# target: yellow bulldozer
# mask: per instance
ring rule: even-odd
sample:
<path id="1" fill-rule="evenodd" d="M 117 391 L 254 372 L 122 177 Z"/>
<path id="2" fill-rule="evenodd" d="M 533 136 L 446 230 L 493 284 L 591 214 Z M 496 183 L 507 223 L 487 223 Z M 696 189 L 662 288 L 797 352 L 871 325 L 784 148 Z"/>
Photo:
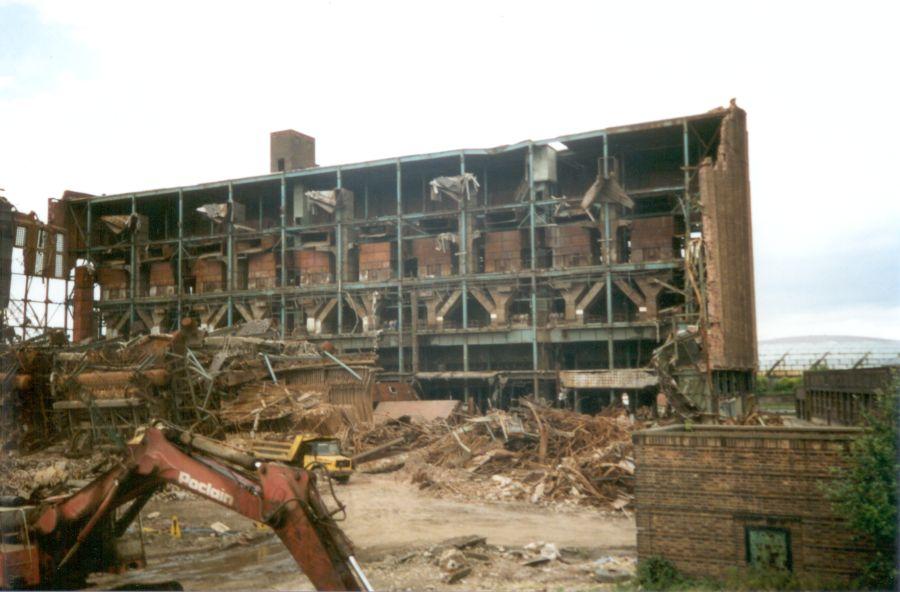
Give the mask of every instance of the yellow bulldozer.
<path id="1" fill-rule="evenodd" d="M 251 441 L 251 450 L 254 456 L 260 460 L 277 461 L 290 465 L 299 466 L 307 470 L 324 470 L 331 477 L 340 483 L 347 483 L 353 472 L 353 464 L 351 459 L 342 453 L 339 440 L 335 437 L 323 436 L 311 433 L 304 433 L 296 436 L 292 441 L 275 441 L 255 440 Z"/>

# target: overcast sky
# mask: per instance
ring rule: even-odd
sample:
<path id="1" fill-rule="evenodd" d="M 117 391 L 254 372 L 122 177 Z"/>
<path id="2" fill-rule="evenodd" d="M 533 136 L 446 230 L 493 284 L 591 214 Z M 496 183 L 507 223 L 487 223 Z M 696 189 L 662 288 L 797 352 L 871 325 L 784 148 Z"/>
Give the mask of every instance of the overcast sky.
<path id="1" fill-rule="evenodd" d="M 706 111 L 734 98 L 748 111 L 759 337 L 836 334 L 900 338 L 900 197 L 894 179 L 898 168 L 897 61 L 900 52 L 891 3 L 691 2 L 448 2 L 444 3 L 242 2 L 11 2 L 0 0 L 0 185 L 16 207 L 46 215 L 46 200 L 68 189 L 107 194 L 268 173 L 268 133 L 290 127 L 315 136 L 320 165 L 439 150 L 482 147 Z"/>

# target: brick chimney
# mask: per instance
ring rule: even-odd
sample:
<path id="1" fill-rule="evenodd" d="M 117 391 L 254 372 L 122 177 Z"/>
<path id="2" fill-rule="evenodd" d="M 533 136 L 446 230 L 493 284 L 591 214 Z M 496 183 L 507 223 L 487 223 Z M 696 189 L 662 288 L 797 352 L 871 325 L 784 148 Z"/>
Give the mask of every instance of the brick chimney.
<path id="1" fill-rule="evenodd" d="M 270 167 L 271 173 L 309 168 L 316 166 L 315 159 L 315 138 L 290 129 L 270 133 Z"/>

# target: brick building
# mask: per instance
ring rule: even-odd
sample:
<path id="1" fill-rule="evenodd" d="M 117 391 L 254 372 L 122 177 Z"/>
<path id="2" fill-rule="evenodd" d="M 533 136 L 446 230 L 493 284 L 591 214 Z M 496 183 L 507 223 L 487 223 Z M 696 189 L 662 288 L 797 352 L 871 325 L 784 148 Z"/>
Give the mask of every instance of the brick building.
<path id="1" fill-rule="evenodd" d="M 852 540 L 853 534 L 833 512 L 822 488 L 834 479 L 832 468 L 843 465 L 843 454 L 860 428 L 779 428 L 699 425 L 688 429 L 681 425 L 650 429 L 635 433 L 636 488 L 635 499 L 639 559 L 659 555 L 673 562 L 680 571 L 695 577 L 722 577 L 731 570 L 752 564 L 781 567 L 829 579 L 847 579 L 859 574 L 859 567 L 870 550 Z"/>

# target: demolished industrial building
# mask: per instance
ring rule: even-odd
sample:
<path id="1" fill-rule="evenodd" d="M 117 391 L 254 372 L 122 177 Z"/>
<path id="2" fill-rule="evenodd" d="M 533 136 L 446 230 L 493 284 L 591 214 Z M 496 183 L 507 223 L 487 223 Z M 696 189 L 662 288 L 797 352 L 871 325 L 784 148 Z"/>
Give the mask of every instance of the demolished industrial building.
<path id="1" fill-rule="evenodd" d="M 314 139 L 291 129 L 272 133 L 269 175 L 103 196 L 69 191 L 50 201 L 47 224 L 0 199 L 0 296 L 3 300 L 0 430 L 8 479 L 0 492 L 37 505 L 66 496 L 110 467 L 91 455 L 173 449 L 188 464 L 202 441 L 220 473 L 300 462 L 310 453 L 315 469 L 346 484 L 352 471 L 367 475 L 394 473 L 429 495 L 467 500 L 514 501 L 553 509 L 587 507 L 630 517 L 638 511 L 638 552 L 669 555 L 687 574 L 717 574 L 744 555 L 743 528 L 763 538 L 777 521 L 782 549 L 805 549 L 796 564 L 823 569 L 815 547 L 789 534 L 820 527 L 820 516 L 770 516 L 761 508 L 747 518 L 741 489 L 726 474 L 718 485 L 731 496 L 722 506 L 734 544 L 708 563 L 699 562 L 682 546 L 710 544 L 704 533 L 672 538 L 665 528 L 682 528 L 691 498 L 665 504 L 667 478 L 688 480 L 700 448 L 729 460 L 737 447 L 770 456 L 766 441 L 787 442 L 801 460 L 825 446 L 833 457 L 857 430 L 795 432 L 754 407 L 757 350 L 746 114 L 733 103 L 706 113 L 484 149 L 469 149 L 331 166 L 316 165 Z M 51 289 L 39 301 L 29 300 L 31 279 L 63 283 L 62 322 L 50 323 Z M 832 415 L 826 386 L 811 383 L 799 416 Z M 185 476 L 185 482 L 222 506 L 229 486 Z M 21 455 L 50 448 L 72 462 L 21 462 Z M 555 560 L 560 554 L 541 542 L 541 557 L 527 556 L 528 568 Z M 259 495 L 266 473 L 234 481 Z M 466 577 L 472 567 L 453 565 L 443 583 Z M 10 298 L 11 276 L 24 278 L 24 297 Z M 858 418 L 864 406 L 845 404 L 847 423 Z M 335 570 L 355 558 L 342 550 Z M 842 576 L 854 568 L 848 559 L 837 571 Z M 344 581 L 366 585 L 362 572 Z M 698 521 L 715 519 L 694 508 Z"/>
<path id="2" fill-rule="evenodd" d="M 73 344 L 176 333 L 185 319 L 194 319 L 201 331 L 214 332 L 241 323 L 271 321 L 277 336 L 330 345 L 342 355 L 377 355 L 378 379 L 417 384 L 425 398 L 457 397 L 480 409 L 503 408 L 528 393 L 582 411 L 595 411 L 627 394 L 632 409 L 651 402 L 660 388 L 682 413 L 737 413 L 752 387 L 756 344 L 745 112 L 733 105 L 694 116 L 619 127 L 484 150 L 463 150 L 336 166 L 316 166 L 314 139 L 289 130 L 272 134 L 271 175 L 98 197 L 70 191 L 50 204 L 50 225 L 61 246 L 19 229 L 27 253 L 50 263 L 67 282 L 67 326 Z"/>

